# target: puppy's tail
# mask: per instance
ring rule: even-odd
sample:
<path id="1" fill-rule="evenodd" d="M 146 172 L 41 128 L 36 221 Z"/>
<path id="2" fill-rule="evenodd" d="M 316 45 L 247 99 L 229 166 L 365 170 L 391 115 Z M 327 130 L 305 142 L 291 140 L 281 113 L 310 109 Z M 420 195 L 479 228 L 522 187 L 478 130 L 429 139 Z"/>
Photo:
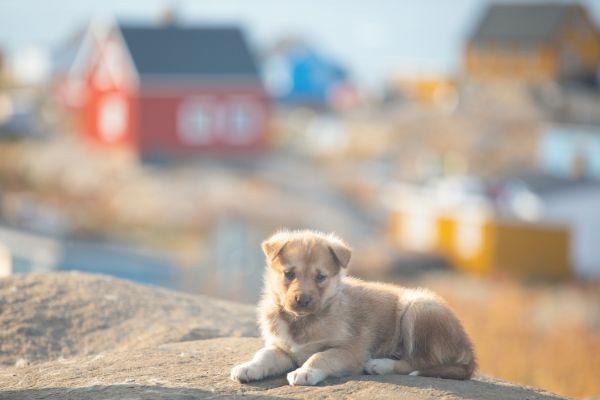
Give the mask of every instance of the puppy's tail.
<path id="1" fill-rule="evenodd" d="M 417 376 L 434 377 L 438 378 L 462 380 L 470 379 L 474 373 L 475 367 L 475 363 L 470 363 L 468 364 L 449 364 L 426 367 L 410 374 L 410 375 Z"/>

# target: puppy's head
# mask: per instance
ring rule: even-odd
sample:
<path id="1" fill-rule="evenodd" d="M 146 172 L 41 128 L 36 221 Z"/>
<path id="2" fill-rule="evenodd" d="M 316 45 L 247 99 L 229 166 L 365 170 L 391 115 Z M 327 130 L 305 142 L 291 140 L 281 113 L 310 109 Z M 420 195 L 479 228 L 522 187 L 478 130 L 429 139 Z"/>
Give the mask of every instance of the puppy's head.
<path id="1" fill-rule="evenodd" d="M 267 290 L 275 295 L 280 305 L 289 313 L 296 316 L 302 316 L 315 313 L 322 309 L 327 303 L 338 291 L 342 270 L 346 268 L 350 260 L 351 250 L 342 240 L 332 234 L 327 235 L 322 233 L 310 231 L 280 231 L 261 244 L 267 260 Z"/>

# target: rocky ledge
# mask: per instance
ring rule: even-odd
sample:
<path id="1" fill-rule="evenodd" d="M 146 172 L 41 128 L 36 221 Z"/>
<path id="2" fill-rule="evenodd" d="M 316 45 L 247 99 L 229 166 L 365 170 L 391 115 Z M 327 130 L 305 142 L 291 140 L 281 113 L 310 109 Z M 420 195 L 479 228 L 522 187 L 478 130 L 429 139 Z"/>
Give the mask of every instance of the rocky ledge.
<path id="1" fill-rule="evenodd" d="M 558 399 L 562 397 L 538 390 L 482 377 L 467 381 L 461 381 L 405 376 L 358 376 L 330 379 L 315 387 L 289 387 L 283 377 L 242 385 L 228 380 L 229 370 L 234 364 L 248 360 L 261 344 L 256 335 L 253 307 L 204 297 L 190 296 L 150 287 L 141 286 L 107 277 L 74 273 L 55 273 L 42 275 L 17 276 L 0 279 L 0 399 L 144 399 L 265 398 L 327 398 L 461 399 Z"/>

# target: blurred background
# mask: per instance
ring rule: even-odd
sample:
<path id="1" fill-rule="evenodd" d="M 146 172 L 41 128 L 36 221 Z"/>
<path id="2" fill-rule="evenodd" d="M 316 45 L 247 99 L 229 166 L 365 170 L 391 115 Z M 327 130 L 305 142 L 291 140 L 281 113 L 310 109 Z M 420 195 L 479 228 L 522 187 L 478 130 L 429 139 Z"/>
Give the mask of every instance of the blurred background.
<path id="1" fill-rule="evenodd" d="M 474 0 L 401 2 L 384 0 L 366 2 L 328 1 L 223 0 L 214 2 L 148 0 L 56 1 L 0 0 L 0 275 L 73 269 L 106 274 L 139 282 L 252 303 L 259 298 L 263 266 L 260 241 L 281 227 L 336 231 L 355 248 L 350 272 L 365 278 L 430 287 L 448 299 L 474 339 L 482 373 L 576 397 L 600 395 L 600 69 L 600 1 L 563 2 Z"/>

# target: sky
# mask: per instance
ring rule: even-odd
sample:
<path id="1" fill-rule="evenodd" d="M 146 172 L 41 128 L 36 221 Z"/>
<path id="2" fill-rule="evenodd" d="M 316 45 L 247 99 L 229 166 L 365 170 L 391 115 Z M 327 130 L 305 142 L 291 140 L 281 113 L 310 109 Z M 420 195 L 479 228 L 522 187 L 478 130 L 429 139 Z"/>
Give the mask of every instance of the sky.
<path id="1" fill-rule="evenodd" d="M 450 73 L 460 71 L 461 50 L 465 39 L 472 30 L 478 18 L 491 0 L 360 0 L 132 0 L 0 0 L 0 48 L 10 55 L 34 46 L 49 49 L 55 48 L 94 17 L 116 17 L 123 20 L 154 22 L 168 6 L 177 9 L 181 23 L 239 24 L 243 26 L 254 44 L 260 48 L 287 34 L 305 38 L 323 52 L 336 58 L 346 65 L 358 82 L 374 86 L 395 71 Z M 583 0 L 582 4 L 586 5 L 597 25 L 600 25 L 600 0 Z"/>

